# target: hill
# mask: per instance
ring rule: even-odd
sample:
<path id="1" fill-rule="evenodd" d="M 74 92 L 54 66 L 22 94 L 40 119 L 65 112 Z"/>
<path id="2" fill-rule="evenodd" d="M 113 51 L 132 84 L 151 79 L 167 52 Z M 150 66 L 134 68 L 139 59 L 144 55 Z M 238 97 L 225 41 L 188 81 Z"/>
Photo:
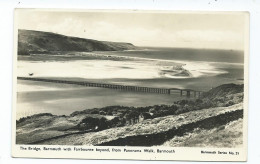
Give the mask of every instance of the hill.
<path id="1" fill-rule="evenodd" d="M 206 98 L 208 98 L 212 99 L 221 97 L 230 95 L 240 93 L 242 93 L 244 89 L 244 85 L 243 84 L 239 85 L 235 84 L 230 83 L 232 84 L 224 84 L 217 87 L 213 88 L 207 92 L 205 92 L 203 96 Z"/>
<path id="2" fill-rule="evenodd" d="M 114 42 L 100 41 L 75 37 L 68 36 L 47 32 L 28 30 L 18 30 L 18 55 L 26 55 L 42 53 L 49 53 L 53 51 L 88 51 L 86 52 L 93 51 L 118 51 L 125 50 L 138 49 L 133 44 L 129 43 Z"/>

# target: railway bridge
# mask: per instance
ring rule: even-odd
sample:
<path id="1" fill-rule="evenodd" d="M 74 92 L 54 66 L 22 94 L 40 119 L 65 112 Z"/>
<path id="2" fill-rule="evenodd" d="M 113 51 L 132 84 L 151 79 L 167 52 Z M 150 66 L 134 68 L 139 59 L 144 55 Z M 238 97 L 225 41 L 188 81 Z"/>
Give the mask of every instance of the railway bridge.
<path id="1" fill-rule="evenodd" d="M 79 85 L 89 87 L 96 87 L 114 89 L 119 90 L 123 90 L 137 92 L 145 92 L 161 94 L 172 94 L 178 92 L 179 92 L 180 96 L 193 97 L 200 97 L 203 92 L 201 91 L 197 91 L 190 89 L 170 88 L 162 88 L 146 87 L 138 86 L 122 85 L 103 83 L 99 83 L 83 81 L 72 81 L 68 80 L 50 79 L 45 78 L 27 77 L 17 77 L 17 79 L 22 80 L 39 81 L 43 82 L 60 83 L 68 84 Z"/>

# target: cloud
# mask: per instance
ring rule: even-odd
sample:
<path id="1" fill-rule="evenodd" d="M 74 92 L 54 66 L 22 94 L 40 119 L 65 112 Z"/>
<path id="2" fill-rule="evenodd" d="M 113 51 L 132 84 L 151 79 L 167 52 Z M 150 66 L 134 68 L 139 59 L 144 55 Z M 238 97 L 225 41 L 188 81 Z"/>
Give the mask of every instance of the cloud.
<path id="1" fill-rule="evenodd" d="M 239 19 L 232 23 L 230 14 L 227 20 L 225 20 L 226 15 L 213 16 L 209 17 L 212 19 L 205 19 L 207 15 L 197 15 L 189 18 L 189 15 L 181 14 L 170 15 L 161 18 L 155 14 L 151 15 L 133 14 L 113 14 L 87 13 L 77 13 L 41 12 L 35 13 L 21 12 L 19 18 L 19 28 L 53 32 L 66 35 L 92 39 L 119 42 L 129 42 L 139 46 L 175 47 L 211 48 L 239 49 L 243 48 L 243 28 L 243 24 L 239 25 Z M 222 23 L 224 22 L 229 22 L 228 26 Z M 197 22 L 193 24 L 193 21 L 196 17 Z"/>

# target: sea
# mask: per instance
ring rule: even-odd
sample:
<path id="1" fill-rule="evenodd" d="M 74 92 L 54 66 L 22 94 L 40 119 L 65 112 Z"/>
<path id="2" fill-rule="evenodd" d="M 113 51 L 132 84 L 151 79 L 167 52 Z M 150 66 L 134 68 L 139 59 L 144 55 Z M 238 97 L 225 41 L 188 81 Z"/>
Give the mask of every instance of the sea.
<path id="1" fill-rule="evenodd" d="M 244 80 L 244 52 L 235 50 L 198 49 L 178 48 L 166 48 L 144 47 L 137 50 L 96 52 L 55 52 L 52 54 L 39 54 L 27 56 L 19 56 L 17 64 L 17 76 L 28 77 L 32 72 L 34 77 L 83 81 L 140 86 L 163 88 L 174 88 L 191 89 L 201 91 L 207 91 L 214 87 L 228 83 L 243 84 Z M 68 115 L 75 111 L 110 106 L 132 106 L 136 107 L 158 105 L 162 104 L 169 105 L 178 100 L 186 98 L 179 95 L 179 93 L 174 93 L 170 95 L 113 90 L 112 89 L 85 87 L 67 84 L 61 84 L 31 81 L 17 80 L 17 98 L 16 119 L 39 113 L 51 113 L 57 115 Z"/>

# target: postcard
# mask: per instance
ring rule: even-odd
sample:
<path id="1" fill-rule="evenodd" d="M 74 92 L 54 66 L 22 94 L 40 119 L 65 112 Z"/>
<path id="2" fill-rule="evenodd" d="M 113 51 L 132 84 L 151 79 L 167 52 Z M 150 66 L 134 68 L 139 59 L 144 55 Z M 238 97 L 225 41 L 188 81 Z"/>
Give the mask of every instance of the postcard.
<path id="1" fill-rule="evenodd" d="M 180 11 L 110 10 L 48 9 L 15 9 L 14 26 L 13 94 L 12 151 L 12 157 L 41 158 L 111 159 L 154 160 L 223 161 L 247 161 L 247 155 L 248 72 L 249 44 L 249 12 Z"/>

